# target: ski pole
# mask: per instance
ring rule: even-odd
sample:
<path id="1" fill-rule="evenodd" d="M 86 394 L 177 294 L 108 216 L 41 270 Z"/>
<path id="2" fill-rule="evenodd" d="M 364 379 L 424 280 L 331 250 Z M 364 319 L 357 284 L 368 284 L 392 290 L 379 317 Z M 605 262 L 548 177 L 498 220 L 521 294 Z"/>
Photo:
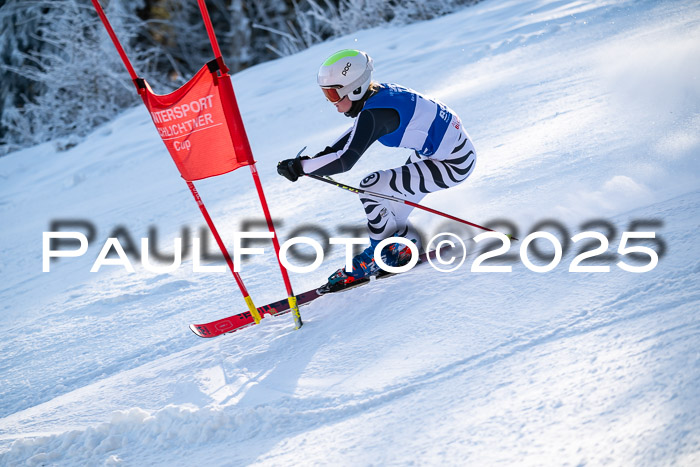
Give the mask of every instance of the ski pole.
<path id="1" fill-rule="evenodd" d="M 361 194 L 365 194 L 404 204 L 436 214 L 461 223 L 487 231 L 495 232 L 493 230 L 488 228 L 456 217 L 446 213 L 409 201 L 387 195 L 349 186 L 338 182 L 328 177 L 324 177 L 312 174 L 304 174 L 309 177 L 333 185 L 350 192 Z M 518 239 L 508 234 L 505 235 L 516 242 Z"/>

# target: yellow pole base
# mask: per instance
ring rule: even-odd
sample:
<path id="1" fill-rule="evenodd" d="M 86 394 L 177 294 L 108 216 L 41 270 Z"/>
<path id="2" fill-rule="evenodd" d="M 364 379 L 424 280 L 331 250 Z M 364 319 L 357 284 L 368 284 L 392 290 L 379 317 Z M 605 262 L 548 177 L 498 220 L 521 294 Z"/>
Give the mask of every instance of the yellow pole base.
<path id="1" fill-rule="evenodd" d="M 261 317 L 250 296 L 246 296 L 245 299 L 246 303 L 248 306 L 250 312 L 256 324 L 259 324 L 261 320 Z"/>
<path id="2" fill-rule="evenodd" d="M 294 318 L 295 324 L 295 329 L 297 330 L 301 328 L 303 324 L 297 304 L 297 300 L 296 296 L 288 296 L 288 302 Z"/>

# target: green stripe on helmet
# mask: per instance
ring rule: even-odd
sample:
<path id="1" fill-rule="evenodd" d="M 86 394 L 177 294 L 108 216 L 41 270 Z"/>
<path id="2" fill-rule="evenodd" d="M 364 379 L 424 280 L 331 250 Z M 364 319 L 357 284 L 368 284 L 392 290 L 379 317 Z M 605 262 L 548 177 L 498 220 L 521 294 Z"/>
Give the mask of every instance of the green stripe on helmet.
<path id="1" fill-rule="evenodd" d="M 329 66 L 344 58 L 358 55 L 360 52 L 356 50 L 351 50 L 342 50 L 334 54 L 326 60 L 323 64 L 323 66 Z"/>

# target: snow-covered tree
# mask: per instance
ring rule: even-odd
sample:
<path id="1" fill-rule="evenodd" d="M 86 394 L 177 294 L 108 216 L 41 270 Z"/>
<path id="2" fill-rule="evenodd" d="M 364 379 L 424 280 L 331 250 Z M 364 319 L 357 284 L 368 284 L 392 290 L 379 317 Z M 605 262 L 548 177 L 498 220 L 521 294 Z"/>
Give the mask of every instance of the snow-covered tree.
<path id="1" fill-rule="evenodd" d="M 7 59 L 4 55 L 2 64 L 4 104 L 0 124 L 3 128 L 2 141 L 6 151 L 19 147 L 68 136 L 82 136 L 96 126 L 111 119 L 119 111 L 137 101 L 130 79 L 90 3 L 78 0 L 59 0 L 24 2 L 12 0 L 4 5 L 0 13 L 0 22 L 4 25 L 10 22 L 18 26 L 10 33 L 3 28 L 2 45 L 15 43 Z M 107 9 L 111 20 L 127 47 L 136 35 L 134 28 L 130 28 L 123 19 L 132 17 L 131 12 L 124 10 L 120 2 L 112 1 Z M 137 65 L 146 65 L 153 60 L 145 53 L 132 53 L 132 58 Z"/>
<path id="2" fill-rule="evenodd" d="M 0 155 L 20 147 L 67 137 L 78 138 L 138 100 L 131 81 L 89 0 L 5 0 L 0 7 Z M 323 40 L 388 22 L 401 23 L 432 18 L 478 0 L 207 0 L 207 4 L 227 65 L 235 72 L 260 62 L 295 53 Z M 213 56 L 197 3 L 193 0 L 101 0 L 110 21 L 127 51 L 137 73 L 147 79 L 158 93 L 166 93 L 182 84 Z"/>

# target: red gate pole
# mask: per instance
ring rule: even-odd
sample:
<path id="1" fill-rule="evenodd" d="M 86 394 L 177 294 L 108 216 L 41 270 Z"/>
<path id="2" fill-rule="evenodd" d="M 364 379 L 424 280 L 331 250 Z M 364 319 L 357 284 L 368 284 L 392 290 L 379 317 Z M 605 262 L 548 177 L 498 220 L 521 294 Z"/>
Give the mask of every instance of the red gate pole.
<path id="1" fill-rule="evenodd" d="M 138 78 L 128 58 L 104 12 L 98 0 L 92 0 L 92 3 L 100 18 L 111 39 L 131 77 L 134 82 Z"/>
<path id="2" fill-rule="evenodd" d="M 251 172 L 267 223 L 269 231 L 273 233 L 272 240 L 288 296 L 288 300 L 295 322 L 295 328 L 299 329 L 303 324 L 298 308 L 296 296 L 294 295 L 287 270 L 282 264 L 280 258 L 280 246 L 255 163 L 237 103 L 227 68 L 224 63 L 220 48 L 218 44 L 207 8 L 204 0 L 197 0 L 215 57 L 219 64 L 222 75 L 220 79 L 221 85 L 222 104 L 235 150 L 237 154 L 244 154 L 248 160 Z"/>
<path id="3" fill-rule="evenodd" d="M 199 207 L 231 271 L 237 283 L 252 316 L 256 323 L 260 323 L 261 317 L 250 296 L 241 278 L 239 273 L 235 271 L 234 263 L 221 238 L 199 194 L 191 180 L 186 182 Z"/>
<path id="4" fill-rule="evenodd" d="M 205 206 L 194 185 L 191 181 L 186 181 L 188 186 L 194 197 L 216 241 L 219 246 L 236 281 L 252 316 L 256 323 L 260 322 L 261 317 L 250 296 L 240 276 L 235 270 L 233 262 Z M 145 103 L 145 98 L 141 91 L 137 82 L 138 78 L 127 56 L 107 18 L 98 0 L 92 0 L 92 3 L 131 77 Z"/>

